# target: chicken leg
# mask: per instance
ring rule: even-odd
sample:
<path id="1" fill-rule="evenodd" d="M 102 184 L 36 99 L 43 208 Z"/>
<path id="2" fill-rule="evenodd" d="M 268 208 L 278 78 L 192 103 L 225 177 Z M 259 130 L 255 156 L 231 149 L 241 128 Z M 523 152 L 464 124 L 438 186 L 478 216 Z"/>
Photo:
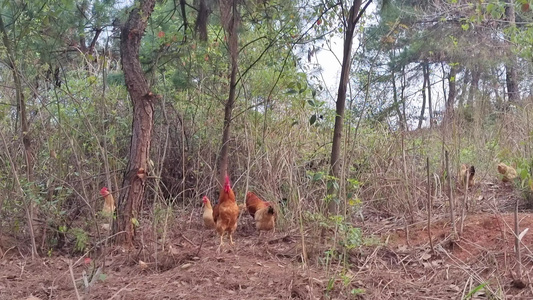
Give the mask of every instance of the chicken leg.
<path id="1" fill-rule="evenodd" d="M 222 232 L 222 234 L 220 236 L 220 243 L 217 249 L 217 253 L 220 253 L 221 247 L 222 247 L 224 243 L 223 242 L 223 237 L 225 233 L 226 232 Z"/>

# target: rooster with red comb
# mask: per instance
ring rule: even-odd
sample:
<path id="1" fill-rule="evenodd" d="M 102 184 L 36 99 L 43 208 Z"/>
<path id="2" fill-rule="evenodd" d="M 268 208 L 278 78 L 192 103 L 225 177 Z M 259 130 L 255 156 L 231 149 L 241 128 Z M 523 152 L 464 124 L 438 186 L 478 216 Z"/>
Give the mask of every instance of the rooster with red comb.
<path id="1" fill-rule="evenodd" d="M 215 223 L 215 227 L 216 231 L 220 236 L 220 244 L 217 251 L 220 251 L 220 249 L 223 244 L 223 238 L 226 233 L 228 233 L 230 241 L 230 244 L 234 244 L 232 236 L 237 226 L 237 221 L 239 214 L 239 208 L 236 202 L 235 195 L 231 187 L 230 181 L 228 175 L 226 175 L 224 184 L 220 191 L 218 204 L 213 208 L 213 219 Z"/>

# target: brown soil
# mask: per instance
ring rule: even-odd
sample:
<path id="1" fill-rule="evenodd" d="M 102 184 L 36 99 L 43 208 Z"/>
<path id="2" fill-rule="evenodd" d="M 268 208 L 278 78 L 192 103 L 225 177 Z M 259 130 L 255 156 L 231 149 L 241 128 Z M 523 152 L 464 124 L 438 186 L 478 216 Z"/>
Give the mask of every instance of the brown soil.
<path id="1" fill-rule="evenodd" d="M 465 221 L 463 233 L 458 237 L 452 236 L 449 219 L 441 210 L 434 217 L 431 226 L 434 252 L 429 243 L 427 221 L 420 215 L 418 221 L 408 227 L 408 239 L 401 221 L 388 219 L 365 223 L 365 236 L 374 236 L 377 242 L 351 251 L 345 261 L 336 256 L 327 269 L 323 263 L 324 252 L 329 249 L 324 242 L 313 241 L 311 232 L 306 233 L 305 263 L 301 244 L 302 238 L 298 230 L 265 234 L 259 239 L 247 215 L 242 217 L 235 239 L 235 246 L 225 245 L 221 253 L 217 253 L 218 239 L 214 233 L 203 230 L 199 210 L 176 218 L 167 241 L 155 240 L 147 228 L 140 236 L 147 246 L 133 251 L 110 247 L 90 253 L 106 253 L 87 261 L 84 256 L 70 257 L 52 254 L 32 261 L 21 247 L 6 248 L 6 238 L 2 247 L 4 251 L 0 264 L 0 299 L 27 299 L 31 295 L 41 299 L 77 299 L 72 277 L 69 270 L 69 262 L 74 265 L 72 272 L 80 296 L 84 299 L 461 299 L 480 286 L 471 299 L 533 299 L 533 290 L 530 275 L 533 268 L 533 238 L 530 231 L 523 236 L 521 247 L 523 276 L 518 281 L 516 258 L 514 250 L 514 216 L 511 211 L 515 197 L 509 197 L 508 188 L 485 185 L 473 193 L 480 201 L 474 214 L 470 213 Z M 518 215 L 521 230 L 533 227 L 533 215 L 523 212 Z M 83 273 L 89 274 L 89 282 L 97 266 L 104 267 L 89 288 L 85 288 Z M 158 245 L 155 253 L 153 245 Z"/>
<path id="2" fill-rule="evenodd" d="M 236 243 L 233 247 L 226 242 L 221 252 L 217 253 L 219 240 L 214 233 L 205 231 L 199 223 L 193 222 L 189 228 L 174 231 L 164 250 L 159 250 L 156 254 L 146 248 L 142 251 L 137 250 L 129 252 L 121 248 L 109 248 L 107 257 L 93 258 L 87 264 L 84 257 L 44 257 L 33 261 L 29 258 L 21 259 L 19 255 L 15 255 L 16 249 L 12 248 L 0 262 L 0 299 L 25 299 L 31 295 L 43 299 L 77 299 L 69 269 L 69 265 L 71 258 L 74 265 L 73 272 L 79 294 L 85 299 L 281 299 L 319 299 L 323 293 L 325 279 L 321 271 L 311 267 L 304 267 L 298 248 L 299 238 L 297 234 L 289 232 L 268 233 L 259 238 L 253 230 L 238 231 L 234 238 Z M 105 265 L 102 271 L 90 288 L 86 289 L 82 279 L 83 273 L 94 274 L 96 265 Z M 185 225 L 189 216 L 184 216 L 183 220 Z M 252 224 L 245 220 L 250 229 Z"/>

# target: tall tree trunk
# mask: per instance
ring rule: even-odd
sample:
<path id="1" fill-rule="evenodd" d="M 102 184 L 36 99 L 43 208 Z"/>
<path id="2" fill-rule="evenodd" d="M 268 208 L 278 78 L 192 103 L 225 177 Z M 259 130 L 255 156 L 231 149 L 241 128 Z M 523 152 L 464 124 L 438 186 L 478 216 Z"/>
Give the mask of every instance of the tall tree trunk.
<path id="1" fill-rule="evenodd" d="M 198 12 L 195 26 L 195 30 L 197 31 L 199 35 L 199 39 L 203 41 L 207 41 L 208 37 L 207 29 L 207 25 L 209 14 L 209 10 L 208 8 L 205 0 L 199 0 L 198 7 Z M 186 5 L 185 0 L 181 0 L 179 4 L 183 3 L 182 14 L 185 15 L 184 5 Z"/>
<path id="2" fill-rule="evenodd" d="M 450 72 L 448 76 L 448 85 L 449 83 L 448 96 L 446 102 L 446 110 L 445 117 L 447 121 L 450 121 L 453 117 L 454 111 L 454 107 L 456 96 L 456 79 L 458 68 L 458 67 L 454 65 L 450 65 Z"/>
<path id="3" fill-rule="evenodd" d="M 222 183 L 226 174 L 228 174 L 228 162 L 231 118 L 236 96 L 236 82 L 238 70 L 238 36 L 237 32 L 240 20 L 237 6 L 238 0 L 220 0 L 221 19 L 223 27 L 226 33 L 227 39 L 229 45 L 230 59 L 230 87 L 228 100 L 225 105 L 224 126 L 218 166 L 219 174 L 219 182 Z"/>
<path id="4" fill-rule="evenodd" d="M 22 85 L 20 72 L 17 67 L 16 62 L 16 56 L 4 24 L 3 19 L 0 14 L 0 35 L 2 33 L 4 45 L 6 49 L 8 57 L 8 65 L 12 72 L 15 88 L 15 96 L 20 117 L 21 129 L 21 136 L 24 148 L 26 167 L 26 174 L 29 182 L 33 181 L 33 161 L 31 153 L 31 140 L 29 136 L 29 124 L 27 118 L 26 105 Z"/>
<path id="5" fill-rule="evenodd" d="M 351 53 L 353 42 L 353 36 L 357 22 L 360 16 L 359 12 L 361 6 L 362 0 L 354 0 L 349 12 L 348 18 L 346 20 L 346 28 L 344 40 L 343 59 L 342 63 L 340 81 L 338 91 L 338 95 L 336 103 L 336 113 L 332 147 L 331 156 L 331 167 L 330 174 L 335 178 L 340 178 L 341 172 L 341 150 L 344 114 L 347 90 L 347 86 L 349 78 L 349 74 L 351 66 Z M 339 213 L 339 208 L 338 201 L 331 200 L 328 205 L 328 209 L 330 213 Z M 332 183 L 330 186 L 334 186 Z M 365 7 L 363 11 L 367 8 Z"/>
<path id="6" fill-rule="evenodd" d="M 403 126 L 404 130 L 408 131 L 409 130 L 407 122 L 406 104 L 405 89 L 406 91 L 407 82 L 405 68 L 405 66 L 402 66 L 401 85 L 400 100 L 402 107 L 402 118 L 404 123 Z"/>
<path id="7" fill-rule="evenodd" d="M 520 97 L 518 89 L 518 76 L 516 68 L 516 60 L 515 56 L 509 48 L 508 51 L 508 61 L 505 66 L 506 70 L 506 83 L 508 99 L 508 103 L 517 103 Z M 514 28 L 516 25 L 515 15 L 514 0 L 507 0 L 506 10 L 505 8 L 506 18 L 509 23 L 509 27 Z M 511 40 L 508 36 L 506 40 Z M 508 43 L 508 47 L 511 47 L 510 43 Z"/>
<path id="8" fill-rule="evenodd" d="M 433 108 L 432 103 L 431 84 L 430 78 L 429 63 L 426 61 L 424 64 L 424 76 L 427 83 L 427 87 L 428 107 L 429 118 L 430 124 L 430 128 L 432 128 L 434 124 Z"/>
<path id="9" fill-rule="evenodd" d="M 506 66 L 506 83 L 508 99 L 509 103 L 514 103 L 518 102 L 519 98 L 519 94 L 517 82 L 517 77 L 518 77 L 516 69 L 513 65 L 514 65 L 514 60 L 513 58 L 513 62 L 509 62 Z"/>
<path id="10" fill-rule="evenodd" d="M 469 88 L 467 100 L 467 106 L 472 107 L 473 107 L 475 94 L 479 91 L 479 87 L 480 73 L 479 69 L 476 65 L 471 71 L 471 82 Z"/>
<path id="11" fill-rule="evenodd" d="M 26 106 L 21 78 L 20 71 L 17 67 L 15 50 L 12 45 L 6 28 L 1 15 L 0 16 L 0 34 L 2 35 L 8 58 L 8 65 L 12 72 L 15 88 L 15 95 L 20 118 L 21 139 L 23 143 L 26 166 L 26 175 L 28 183 L 32 184 L 33 180 L 33 160 L 31 152 L 31 140 L 29 134 L 29 124 L 27 118 Z M 30 231 L 32 246 L 32 260 L 37 254 L 37 248 L 35 238 L 35 229 L 33 225 L 33 221 L 36 208 L 33 202 L 30 198 L 26 197 L 29 202 L 26 206 L 26 213 L 28 220 L 28 224 Z"/>
<path id="12" fill-rule="evenodd" d="M 398 93 L 396 85 L 396 81 L 394 69 L 392 69 L 391 72 L 392 81 L 393 93 L 393 99 L 396 112 L 398 116 L 398 120 L 400 129 L 401 131 L 405 130 L 404 125 L 403 115 L 401 111 L 400 110 L 400 104 L 398 100 Z"/>
<path id="13" fill-rule="evenodd" d="M 420 129 L 422 126 L 425 110 L 426 102 L 426 92 L 427 82 L 425 74 L 425 63 L 422 64 L 423 73 L 424 77 L 422 91 L 422 99 L 423 99 L 421 111 L 417 128 Z"/>
<path id="14" fill-rule="evenodd" d="M 398 92 L 396 84 L 396 76 L 394 66 L 391 69 L 392 86 L 393 90 L 393 97 L 394 105 L 396 112 L 398 116 L 399 127 L 401 131 L 405 130 L 404 123 L 403 115 L 401 111 L 400 110 L 400 103 L 398 100 Z M 396 53 L 393 49 L 393 57 L 391 57 L 391 60 L 393 60 Z"/>
<path id="15" fill-rule="evenodd" d="M 140 0 L 139 6 L 135 4 L 126 23 L 122 28 L 120 44 L 122 65 L 126 84 L 132 103 L 133 111 L 132 133 L 128 166 L 123 181 L 117 206 L 118 224 L 114 226 L 115 232 L 126 231 L 124 235 L 116 241 L 123 242 L 132 247 L 135 234 L 134 226 L 137 222 L 145 190 L 145 183 L 153 126 L 153 103 L 157 97 L 150 90 L 139 60 L 139 50 L 142 37 L 147 26 L 148 20 L 154 8 L 156 0 Z"/>
<path id="16" fill-rule="evenodd" d="M 461 91 L 459 95 L 458 96 L 458 103 L 459 107 L 464 108 L 465 98 L 466 96 L 467 98 L 467 86 L 468 88 L 470 83 L 471 77 L 471 71 L 469 68 L 465 68 L 463 79 L 463 82 L 461 86 Z"/>

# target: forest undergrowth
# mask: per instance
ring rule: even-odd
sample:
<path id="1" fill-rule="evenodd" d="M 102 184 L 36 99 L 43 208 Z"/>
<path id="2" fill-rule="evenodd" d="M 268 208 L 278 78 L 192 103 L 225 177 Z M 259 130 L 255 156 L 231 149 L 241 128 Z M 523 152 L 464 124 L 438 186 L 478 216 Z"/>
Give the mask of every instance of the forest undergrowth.
<path id="1" fill-rule="evenodd" d="M 210 166 L 207 148 L 199 146 L 198 160 L 188 160 L 185 167 L 158 165 L 162 170 L 149 174 L 148 191 L 137 226 L 138 235 L 134 250 L 115 246 L 111 243 L 113 236 L 103 225 L 110 221 L 101 215 L 103 200 L 96 191 L 105 183 L 105 173 L 84 178 L 72 172 L 77 181 L 61 181 L 50 171 L 46 182 L 33 186 L 35 207 L 39 212 L 34 228 L 39 247 L 37 257 L 32 260 L 28 229 L 24 222 L 24 202 L 5 201 L 2 214 L 2 293 L 11 300 L 32 294 L 41 298 L 59 299 L 73 297 L 74 285 L 90 299 L 106 299 L 115 294 L 127 298 L 158 299 L 156 295 L 144 294 L 140 286 L 151 284 L 168 291 L 170 299 L 196 299 L 184 291 L 195 285 L 197 299 L 213 297 L 200 286 L 225 287 L 216 292 L 221 297 L 256 295 L 257 299 L 282 298 L 360 298 L 369 299 L 436 297 L 484 297 L 502 299 L 510 295 L 529 297 L 531 290 L 516 287 L 516 280 L 529 281 L 516 275 L 517 265 L 527 277 L 531 269 L 531 237 L 526 232 L 521 241 L 522 260 L 517 262 L 514 247 L 514 211 L 518 202 L 520 232 L 532 225 L 530 168 L 527 164 L 529 133 L 519 111 L 498 115 L 499 122 L 481 124 L 466 121 L 400 134 L 381 126 L 359 128 L 357 143 L 345 147 L 346 162 L 345 177 L 335 182 L 345 209 L 342 214 L 332 215 L 327 212 L 327 201 L 337 201 L 328 191 L 327 155 L 311 142 L 302 147 L 310 135 L 319 136 L 321 128 L 314 127 L 272 134 L 260 148 L 256 138 L 246 134 L 254 131 L 252 126 L 232 140 L 231 174 L 238 203 L 243 203 L 245 191 L 252 190 L 273 203 L 279 213 L 275 232 L 259 238 L 247 213 L 240 214 L 236 238 L 237 245 L 217 256 L 215 235 L 201 226 L 201 195 L 208 195 L 216 200 L 217 192 Z M 458 235 L 454 235 L 449 216 L 448 178 L 452 183 L 456 223 L 459 227 L 464 191 L 458 186 L 459 163 L 476 165 L 475 184 L 469 188 L 464 227 Z M 251 281 L 246 274 L 235 275 L 244 267 L 252 274 L 262 274 L 266 265 L 276 263 L 292 270 L 290 276 L 269 270 L 266 275 L 273 280 L 263 287 L 263 280 Z M 515 167 L 519 176 L 511 182 L 502 182 L 496 167 L 500 161 Z M 157 174 L 184 171 L 187 176 L 175 186 L 170 179 Z M 443 149 L 450 153 L 451 168 L 448 177 L 443 165 Z M 59 286 L 45 273 L 64 271 Z M 428 190 L 431 201 L 431 222 L 428 222 Z M 226 265 L 222 274 L 212 265 Z M 219 278 L 233 278 L 229 289 L 226 281 Z M 16 198 L 16 190 L 4 194 Z M 22 286 L 14 289 L 13 280 Z M 62 159 L 49 157 L 45 162 Z M 73 147 L 62 151 L 80 151 Z M 116 285 L 136 287 L 120 289 Z M 293 279 L 296 285 L 285 285 Z M 80 197 L 84 190 L 88 198 Z M 429 161 L 429 174 L 425 165 Z"/>

